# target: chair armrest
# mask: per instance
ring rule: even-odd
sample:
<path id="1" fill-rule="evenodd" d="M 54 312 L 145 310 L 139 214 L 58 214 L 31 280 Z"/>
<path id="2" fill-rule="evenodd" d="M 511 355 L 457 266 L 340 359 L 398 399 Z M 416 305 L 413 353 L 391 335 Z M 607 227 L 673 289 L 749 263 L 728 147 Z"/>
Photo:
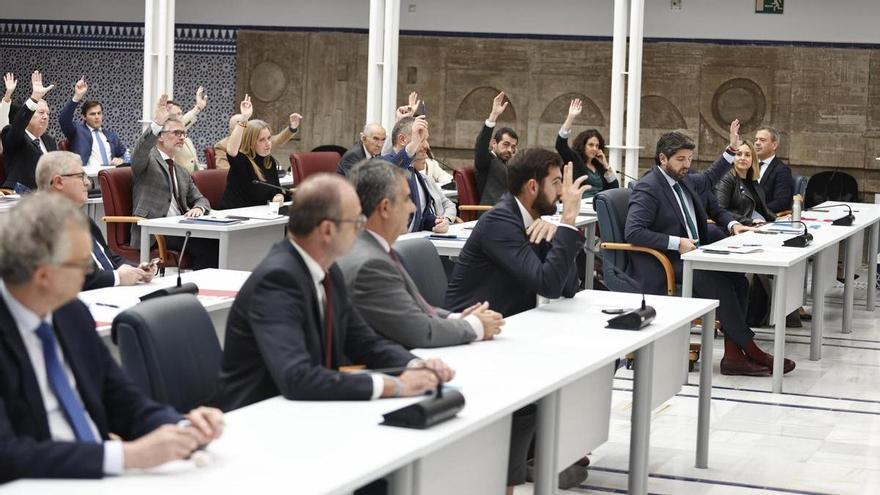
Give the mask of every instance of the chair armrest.
<path id="1" fill-rule="evenodd" d="M 115 223 L 136 223 L 139 221 L 144 219 L 144 217 L 134 216 L 105 216 L 101 218 L 106 224 Z M 154 236 L 156 238 L 160 261 L 164 265 L 167 260 L 167 249 L 164 236 L 156 233 Z"/>
<path id="2" fill-rule="evenodd" d="M 491 210 L 494 206 L 486 205 L 461 205 L 458 207 L 459 211 L 487 211 Z"/>
<path id="3" fill-rule="evenodd" d="M 599 244 L 601 249 L 640 252 L 654 256 L 664 269 L 667 285 L 667 295 L 673 296 L 675 293 L 675 276 L 672 264 L 665 254 L 658 250 L 651 248 L 639 246 L 628 243 L 619 243 L 603 242 Z"/>

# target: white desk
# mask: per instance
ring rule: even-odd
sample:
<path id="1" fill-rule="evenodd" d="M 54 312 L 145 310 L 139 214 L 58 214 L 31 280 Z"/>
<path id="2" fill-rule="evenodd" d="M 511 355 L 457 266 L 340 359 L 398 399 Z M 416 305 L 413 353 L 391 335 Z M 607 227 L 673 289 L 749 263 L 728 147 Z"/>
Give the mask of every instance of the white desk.
<path id="1" fill-rule="evenodd" d="M 140 302 L 140 297 L 163 287 L 175 286 L 177 276 L 156 277 L 149 283 L 130 286 L 111 287 L 80 292 L 78 298 L 86 304 L 96 322 L 96 328 L 100 336 L 104 338 L 109 337 L 112 321 L 120 313 Z M 184 272 L 181 277 L 183 283 L 193 282 L 200 287 L 199 299 L 209 313 L 218 330 L 225 330 L 225 321 L 235 296 L 251 272 L 230 270 L 207 269 L 193 272 Z M 99 305 L 95 303 L 109 304 L 116 307 Z"/>
<path id="2" fill-rule="evenodd" d="M 392 494 L 501 493 L 505 483 L 511 412 L 539 400 L 540 442 L 538 446 L 536 493 L 550 493 L 559 466 L 585 454 L 584 446 L 604 442 L 608 434 L 613 361 L 633 349 L 638 352 L 634 394 L 630 493 L 645 494 L 651 409 L 680 388 L 686 371 L 686 346 L 689 324 L 694 317 L 714 318 L 715 301 L 649 296 L 648 301 L 660 311 L 656 322 L 638 333 L 600 328 L 607 316 L 599 312 L 602 307 L 637 304 L 637 295 L 586 291 L 574 299 L 557 301 L 509 319 L 503 333 L 493 341 L 417 352 L 423 357 L 440 356 L 458 371 L 453 383 L 466 395 L 467 405 L 458 417 L 425 431 L 378 426 L 382 414 L 414 401 L 407 399 L 355 402 L 300 402 L 274 398 L 227 414 L 225 436 L 209 447 L 214 462 L 200 470 L 185 462 L 175 462 L 153 470 L 94 481 L 19 481 L 5 486 L 6 494 L 37 493 L 44 495 L 71 493 L 71 488 L 89 494 L 146 494 L 203 491 L 220 494 L 276 492 L 281 485 L 297 493 L 348 493 L 372 480 L 391 474 Z M 710 378 L 701 386 L 698 446 L 706 447 L 708 439 Z M 601 397 L 583 393 L 587 390 L 602 391 Z M 589 417 L 572 413 L 586 411 Z"/>
<path id="3" fill-rule="evenodd" d="M 432 232 L 424 231 L 404 234 L 398 237 L 398 241 L 415 238 L 428 238 L 434 245 L 440 256 L 453 258 L 458 257 L 477 221 L 472 221 L 463 223 L 450 225 L 448 233 L 456 235 L 456 239 L 430 238 Z M 586 288 L 591 289 L 593 284 L 593 270 L 595 254 L 592 249 L 595 242 L 595 230 L 593 226 L 598 220 L 595 215 L 581 215 L 576 218 L 575 227 L 584 227 L 586 240 L 583 248 L 586 256 L 586 263 L 584 277 Z M 544 220 L 559 223 L 559 216 L 544 216 Z"/>
<path id="4" fill-rule="evenodd" d="M 272 245 L 284 238 L 288 217 L 284 215 L 271 216 L 266 205 L 251 207 L 212 211 L 210 216 L 225 216 L 232 215 L 248 217 L 259 217 L 267 219 L 253 219 L 230 225 L 217 225 L 205 223 L 179 223 L 184 216 L 168 217 L 141 220 L 137 223 L 141 228 L 140 250 L 142 263 L 149 261 L 151 235 L 160 234 L 175 236 L 184 236 L 185 232 L 190 231 L 193 237 L 219 239 L 218 268 L 225 269 L 252 270 L 264 257 Z"/>

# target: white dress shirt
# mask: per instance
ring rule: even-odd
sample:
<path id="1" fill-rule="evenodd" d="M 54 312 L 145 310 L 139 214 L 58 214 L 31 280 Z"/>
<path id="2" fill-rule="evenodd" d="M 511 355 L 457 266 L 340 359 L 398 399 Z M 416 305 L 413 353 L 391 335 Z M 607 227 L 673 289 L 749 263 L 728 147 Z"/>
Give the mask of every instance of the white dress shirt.
<path id="1" fill-rule="evenodd" d="M 90 166 L 98 166 L 109 165 L 109 161 L 113 159 L 112 152 L 112 147 L 106 136 L 101 129 L 94 129 L 87 125 L 85 126 L 89 131 L 92 138 L 91 153 L 87 165 Z M 103 142 L 107 157 L 107 164 L 101 155 L 100 151 L 100 147 L 98 143 L 99 138 Z"/>
<path id="2" fill-rule="evenodd" d="M 476 340 L 482 340 L 484 335 L 484 328 L 482 323 L 479 318 L 473 315 L 468 315 L 463 319 L 468 322 L 476 335 Z M 391 247 L 388 243 L 386 239 L 370 229 L 364 229 L 373 236 L 390 258 L 390 251 Z M 450 313 L 447 317 L 447 319 L 462 319 L 461 313 Z"/>
<path id="3" fill-rule="evenodd" d="M 312 279 L 317 297 L 319 311 L 323 322 L 324 314 L 324 303 L 326 296 L 322 282 L 326 274 L 325 270 L 321 267 L 319 263 L 294 241 L 290 239 L 290 242 L 303 259 L 308 269 Z M 373 385 L 373 392 L 371 398 L 373 400 L 378 399 L 381 395 L 384 389 L 384 379 L 382 374 L 371 374 Z"/>
<path id="4" fill-rule="evenodd" d="M 41 393 L 41 396 L 46 413 L 50 434 L 53 441 L 64 442 L 76 442 L 76 437 L 72 428 L 65 416 L 60 403 L 49 385 L 43 346 L 36 332 L 42 322 L 53 325 L 52 313 L 48 314 L 42 319 L 18 301 L 9 291 L 2 280 L 0 280 L 0 293 L 19 331 L 24 344 Z M 104 473 L 109 475 L 122 473 L 124 466 L 122 441 L 104 441 L 104 454 L 103 467 Z M 77 388 L 75 376 L 67 363 L 63 351 L 58 356 L 68 382 L 81 405 L 82 401 Z M 101 436 L 96 426 L 83 406 L 88 425 L 96 439 L 100 440 Z M 59 342 L 55 350 L 63 349 Z"/>

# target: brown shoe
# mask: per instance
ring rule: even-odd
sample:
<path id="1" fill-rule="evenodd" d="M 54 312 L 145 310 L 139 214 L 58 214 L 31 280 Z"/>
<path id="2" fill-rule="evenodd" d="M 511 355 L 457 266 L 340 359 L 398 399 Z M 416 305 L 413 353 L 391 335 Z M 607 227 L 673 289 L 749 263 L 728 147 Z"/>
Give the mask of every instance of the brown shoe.
<path id="1" fill-rule="evenodd" d="M 756 376 L 769 376 L 772 370 L 766 366 L 765 366 L 750 360 L 743 360 L 729 361 L 725 359 L 722 359 L 720 365 L 720 370 L 722 375 L 733 375 Z"/>
<path id="2" fill-rule="evenodd" d="M 787 374 L 793 370 L 797 367 L 795 362 L 789 359 L 785 358 L 783 366 L 783 374 Z M 774 359 L 772 355 L 766 354 L 769 358 L 769 362 L 763 363 L 770 368 L 772 374 L 773 364 L 773 359 Z"/>

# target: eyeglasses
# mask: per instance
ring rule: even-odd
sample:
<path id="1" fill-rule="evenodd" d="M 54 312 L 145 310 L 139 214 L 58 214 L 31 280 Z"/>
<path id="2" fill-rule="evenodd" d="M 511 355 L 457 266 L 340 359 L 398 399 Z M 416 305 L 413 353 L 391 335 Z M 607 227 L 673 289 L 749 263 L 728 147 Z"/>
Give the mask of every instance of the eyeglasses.
<path id="1" fill-rule="evenodd" d="M 90 182 L 90 179 L 87 177 L 85 172 L 81 172 L 79 173 L 59 174 L 60 177 L 65 178 L 76 178 L 81 181 L 86 182 Z"/>
<path id="2" fill-rule="evenodd" d="M 364 227 L 367 220 L 367 218 L 364 214 L 360 214 L 354 219 L 328 219 L 338 225 L 342 223 L 352 223 L 357 231 L 361 231 Z"/>
<path id="3" fill-rule="evenodd" d="M 187 135 L 187 131 L 185 130 L 172 130 L 170 131 L 161 131 L 164 133 L 170 133 L 174 135 L 176 137 L 184 137 L 184 139 Z"/>
<path id="4" fill-rule="evenodd" d="M 73 261 L 61 263 L 57 265 L 66 268 L 78 269 L 83 271 L 85 275 L 89 275 L 94 274 L 97 268 L 95 263 L 93 259 L 89 259 L 88 261 L 73 262 Z"/>

